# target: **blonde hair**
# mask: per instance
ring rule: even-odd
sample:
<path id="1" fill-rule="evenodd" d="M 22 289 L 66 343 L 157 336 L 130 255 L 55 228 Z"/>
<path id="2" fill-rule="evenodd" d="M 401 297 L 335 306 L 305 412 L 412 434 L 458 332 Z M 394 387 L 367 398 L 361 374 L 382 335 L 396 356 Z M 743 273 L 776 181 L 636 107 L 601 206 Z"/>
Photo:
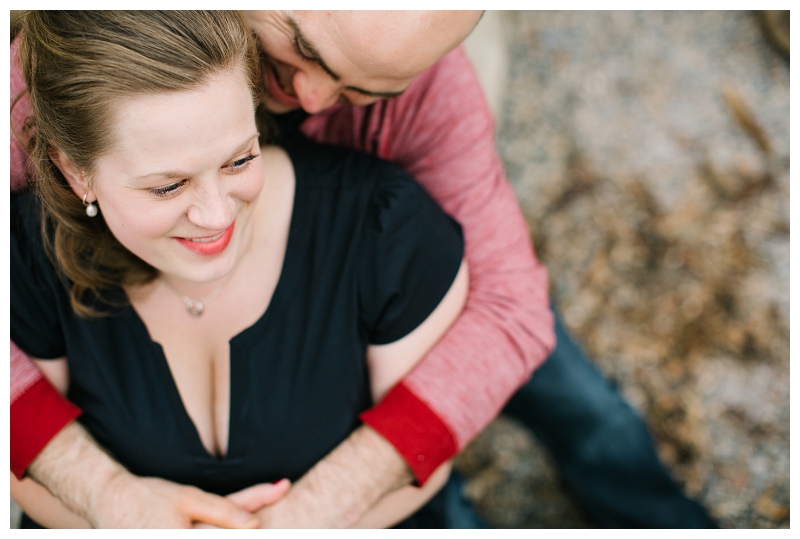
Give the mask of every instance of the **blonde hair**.
<path id="1" fill-rule="evenodd" d="M 29 152 L 33 163 L 34 185 L 41 201 L 43 234 L 48 255 L 70 281 L 72 306 L 79 315 L 94 316 L 102 314 L 90 305 L 96 299 L 103 300 L 102 289 L 109 286 L 146 284 L 157 277 L 157 270 L 131 253 L 112 235 L 100 213 L 94 218 L 88 217 L 82 204 L 52 160 L 51 153 L 57 148 L 91 181 L 97 158 L 112 147 L 112 111 L 117 102 L 133 96 L 190 90 L 202 85 L 211 75 L 240 68 L 251 86 L 255 106 L 259 99 L 258 59 L 254 38 L 242 16 L 234 11 L 29 11 L 19 15 L 20 41 L 19 52 L 33 111 Z"/>

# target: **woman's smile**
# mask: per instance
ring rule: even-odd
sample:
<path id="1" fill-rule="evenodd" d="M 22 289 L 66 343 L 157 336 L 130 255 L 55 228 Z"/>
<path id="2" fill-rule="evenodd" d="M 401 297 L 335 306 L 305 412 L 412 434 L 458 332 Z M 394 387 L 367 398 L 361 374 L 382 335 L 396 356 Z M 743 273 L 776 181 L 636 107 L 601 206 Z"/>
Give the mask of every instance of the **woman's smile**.
<path id="1" fill-rule="evenodd" d="M 234 230 L 235 220 L 227 229 L 220 233 L 213 236 L 188 238 L 178 237 L 173 238 L 179 243 L 188 249 L 200 255 L 208 256 L 218 254 L 225 250 L 230 242 Z"/>

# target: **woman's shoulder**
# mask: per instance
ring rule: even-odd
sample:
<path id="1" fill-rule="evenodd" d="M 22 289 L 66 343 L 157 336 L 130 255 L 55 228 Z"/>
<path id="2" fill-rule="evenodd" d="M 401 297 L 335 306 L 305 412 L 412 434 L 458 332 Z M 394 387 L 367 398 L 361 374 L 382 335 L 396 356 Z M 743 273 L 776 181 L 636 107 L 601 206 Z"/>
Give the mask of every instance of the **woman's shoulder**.
<path id="1" fill-rule="evenodd" d="M 390 223 L 402 223 L 410 220 L 421 221 L 436 214 L 444 216 L 444 212 L 435 201 L 415 179 L 397 165 L 373 155 L 349 148 L 316 142 L 299 133 L 283 142 L 282 146 L 289 158 L 294 171 L 297 192 L 307 192 L 326 193 L 319 200 L 326 200 L 340 209 L 353 208 L 352 203 L 366 213 L 366 229 L 383 230 L 394 228 Z"/>
<path id="2" fill-rule="evenodd" d="M 308 139 L 299 132 L 283 143 L 283 147 L 286 151 L 294 168 L 298 186 L 332 189 L 341 189 L 372 190 L 379 184 L 397 176 L 408 176 L 394 164 L 369 154 L 351 148 L 321 143 Z"/>

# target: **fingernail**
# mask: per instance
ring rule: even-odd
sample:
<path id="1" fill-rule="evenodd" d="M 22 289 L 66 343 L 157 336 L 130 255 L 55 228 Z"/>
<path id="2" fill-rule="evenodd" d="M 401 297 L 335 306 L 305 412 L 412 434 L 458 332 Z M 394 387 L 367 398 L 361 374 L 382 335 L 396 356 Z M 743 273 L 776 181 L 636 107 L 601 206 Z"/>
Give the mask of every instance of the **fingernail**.
<path id="1" fill-rule="evenodd" d="M 270 484 L 275 485 L 277 485 L 283 482 L 288 481 L 288 479 L 284 478 L 282 478 Z"/>

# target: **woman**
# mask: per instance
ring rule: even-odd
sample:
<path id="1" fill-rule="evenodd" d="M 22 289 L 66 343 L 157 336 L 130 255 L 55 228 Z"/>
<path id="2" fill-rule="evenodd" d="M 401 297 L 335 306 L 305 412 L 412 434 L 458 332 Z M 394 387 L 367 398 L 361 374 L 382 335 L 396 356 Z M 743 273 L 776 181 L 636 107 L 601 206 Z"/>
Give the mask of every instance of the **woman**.
<path id="1" fill-rule="evenodd" d="M 12 198 L 12 338 L 84 412 L 83 424 L 134 474 L 162 477 L 223 495 L 278 478 L 297 479 L 358 426 L 358 415 L 402 377 L 444 333 L 464 304 L 468 282 L 459 230 L 405 174 L 390 165 L 351 151 L 314 145 L 298 135 L 287 140 L 283 149 L 261 145 L 253 111 L 258 97 L 256 57 L 247 27 L 236 13 L 33 12 L 23 20 L 21 54 L 36 121 L 32 147 L 38 202 L 28 194 Z M 449 471 L 446 464 L 423 489 L 407 488 L 386 496 L 359 524 L 389 527 L 413 512 L 441 487 Z M 36 486 L 12 480 L 12 494 L 34 519 L 49 527 L 84 524 L 51 498 L 31 503 Z"/>

